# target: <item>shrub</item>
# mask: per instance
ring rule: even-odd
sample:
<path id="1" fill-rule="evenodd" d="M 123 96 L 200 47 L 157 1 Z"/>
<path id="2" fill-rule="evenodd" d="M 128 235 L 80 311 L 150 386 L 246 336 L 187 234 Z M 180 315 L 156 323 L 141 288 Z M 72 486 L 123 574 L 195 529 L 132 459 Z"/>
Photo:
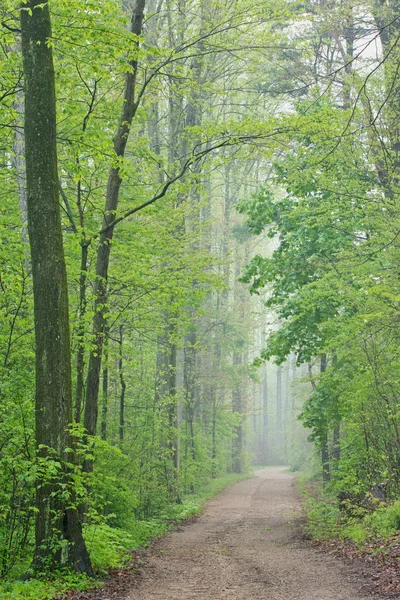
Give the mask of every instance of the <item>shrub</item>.
<path id="1" fill-rule="evenodd" d="M 313 539 L 322 540 L 330 539 L 334 537 L 338 536 L 340 528 L 339 523 L 339 508 L 333 503 L 321 499 L 309 498 L 305 504 L 304 509 L 307 519 L 305 526 L 304 525 L 305 530 Z"/>
<path id="2" fill-rule="evenodd" d="M 393 535 L 400 530 L 400 499 L 392 504 L 380 507 L 369 516 L 368 520 L 372 531 L 376 534 L 382 536 L 388 536 Z"/>

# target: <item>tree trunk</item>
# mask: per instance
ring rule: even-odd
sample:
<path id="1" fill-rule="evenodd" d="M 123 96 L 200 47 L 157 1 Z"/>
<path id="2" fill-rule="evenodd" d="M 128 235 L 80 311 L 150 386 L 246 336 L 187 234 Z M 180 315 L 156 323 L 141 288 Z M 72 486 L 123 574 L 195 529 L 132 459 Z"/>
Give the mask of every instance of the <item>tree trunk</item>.
<path id="1" fill-rule="evenodd" d="M 52 49 L 48 42 L 51 38 L 51 24 L 48 4 L 41 4 L 40 0 L 31 0 L 24 5 L 21 15 L 22 49 L 25 84 L 25 148 L 27 183 L 28 224 L 31 252 L 33 284 L 36 351 L 36 441 L 39 455 L 43 461 L 59 461 L 61 468 L 53 478 L 38 482 L 36 490 L 36 520 L 34 570 L 41 570 L 60 563 L 68 565 L 80 572 L 91 573 L 91 565 L 82 535 L 82 530 L 74 503 L 73 485 L 66 466 L 73 458 L 69 450 L 73 444 L 68 428 L 72 420 L 72 393 L 68 295 L 59 203 L 56 140 L 56 100 Z M 65 483 L 70 489 L 72 500 L 67 503 L 62 487 Z"/>
<path id="2" fill-rule="evenodd" d="M 123 365 L 123 327 L 121 324 L 119 331 L 119 361 L 118 365 L 121 388 L 120 395 L 120 402 L 119 425 L 119 437 L 121 444 L 124 439 L 125 417 L 125 399 L 126 383 L 124 378 Z"/>
<path id="3" fill-rule="evenodd" d="M 82 405 L 84 393 L 84 380 L 85 358 L 85 347 L 84 343 L 85 329 L 85 322 L 84 322 L 86 311 L 87 302 L 86 297 L 87 269 L 88 249 L 88 245 L 82 242 L 81 247 L 81 264 L 79 284 L 79 290 L 80 294 L 79 303 L 79 317 L 78 332 L 77 336 L 78 340 L 78 349 L 76 363 L 77 376 L 75 398 L 75 420 L 78 424 L 81 419 Z"/>
<path id="4" fill-rule="evenodd" d="M 14 166 L 16 175 L 18 194 L 20 212 L 22 227 L 22 238 L 24 243 L 25 261 L 25 269 L 28 274 L 30 270 L 29 244 L 27 222 L 28 218 L 27 209 L 26 165 L 25 164 L 25 135 L 23 126 L 24 116 L 24 104 L 23 91 L 18 91 L 14 107 L 17 114 L 17 120 L 15 129 L 14 146 L 15 157 L 14 158 Z"/>
<path id="5" fill-rule="evenodd" d="M 292 362 L 292 366 L 291 385 L 291 407 L 293 415 L 296 407 L 295 396 L 295 388 L 294 384 L 296 380 L 296 358 L 294 355 Z"/>
<path id="6" fill-rule="evenodd" d="M 321 455 L 322 467 L 323 483 L 325 487 L 329 483 L 331 478 L 330 475 L 330 467 L 328 439 L 328 435 L 326 431 L 322 436 L 321 445 Z"/>
<path id="7" fill-rule="evenodd" d="M 340 460 L 341 451 L 340 440 L 340 423 L 338 423 L 335 427 L 333 433 L 333 458 L 335 462 L 335 463 L 336 468 Z"/>
<path id="8" fill-rule="evenodd" d="M 109 334 L 109 329 L 106 325 L 104 343 L 104 362 L 103 367 L 102 390 L 102 402 L 101 425 L 101 437 L 103 440 L 107 440 L 107 425 L 108 403 L 108 381 L 109 377 L 108 368 L 108 356 Z"/>
<path id="9" fill-rule="evenodd" d="M 268 400 L 267 377 L 267 369 L 265 364 L 264 369 L 264 374 L 262 387 L 263 409 L 263 445 L 262 443 L 263 449 L 263 463 L 267 465 L 268 457 L 268 440 L 269 442 L 268 433 Z"/>
<path id="10" fill-rule="evenodd" d="M 119 167 L 111 167 L 109 174 L 102 232 L 99 241 L 96 264 L 95 303 L 93 326 L 94 349 L 90 353 L 87 382 L 84 426 L 88 435 L 95 435 L 97 426 L 99 385 L 106 318 L 107 286 L 110 252 L 114 229 L 110 224 L 114 219 L 118 207 L 119 195 L 122 179 Z M 117 132 L 114 139 L 114 151 L 117 157 L 124 157 L 130 129 L 137 107 L 134 96 L 135 92 L 138 61 L 136 57 L 130 63 L 131 70 L 126 74 L 123 107 Z M 137 0 L 131 21 L 131 32 L 137 36 L 141 35 L 145 4 L 145 0 Z M 86 468 L 91 469 L 92 465 L 87 463 Z"/>
<path id="11" fill-rule="evenodd" d="M 235 428 L 235 436 L 232 443 L 232 470 L 236 473 L 241 473 L 243 469 L 242 459 L 243 449 L 243 425 L 242 420 Z M 243 406 L 242 397 L 242 387 L 241 389 L 242 382 L 236 384 L 232 394 L 232 408 L 233 412 L 240 414 L 242 419 Z M 240 366 L 243 361 L 241 353 L 234 352 L 233 357 L 233 366 Z"/>
<path id="12" fill-rule="evenodd" d="M 167 400 L 167 411 L 169 428 L 168 437 L 168 445 L 173 464 L 175 470 L 178 468 L 179 462 L 178 422 L 177 407 L 177 348 L 175 340 L 175 331 L 176 325 L 171 321 L 164 334 L 159 337 L 158 342 L 155 393 L 155 403 L 158 404 L 163 400 Z"/>
<path id="13" fill-rule="evenodd" d="M 213 479 L 216 478 L 217 473 L 216 462 L 217 454 L 216 433 L 217 411 L 217 400 L 215 391 L 213 389 L 211 403 L 212 415 L 211 419 L 212 423 L 212 433 L 211 438 L 212 436 L 211 463 L 211 475 Z"/>
<path id="14" fill-rule="evenodd" d="M 169 397 L 168 412 L 168 417 L 170 430 L 169 437 L 169 446 L 175 471 L 174 480 L 177 481 L 178 477 L 179 458 L 178 447 L 178 426 L 176 378 L 177 364 L 177 347 L 174 341 L 170 346 L 168 369 L 168 376 L 167 381 Z"/>
<path id="15" fill-rule="evenodd" d="M 188 437 L 187 442 L 189 445 L 190 454 L 193 461 L 196 459 L 196 455 L 194 435 L 194 418 L 196 403 L 196 351 L 197 335 L 196 330 L 192 324 L 189 334 L 185 337 L 184 356 L 184 378 L 185 400 L 185 413 L 188 429 Z"/>
<path id="16" fill-rule="evenodd" d="M 337 469 L 340 460 L 341 454 L 341 445 L 340 434 L 341 424 L 340 419 L 335 426 L 333 432 L 333 444 L 332 457 L 334 462 L 332 468 Z M 335 365 L 337 362 L 337 357 L 335 353 L 332 358 L 332 365 Z"/>
<path id="17" fill-rule="evenodd" d="M 282 367 L 277 365 L 276 376 L 276 430 L 276 445 L 279 451 L 282 447 Z"/>
<path id="18" fill-rule="evenodd" d="M 323 480 L 324 486 L 328 484 L 331 478 L 330 473 L 330 459 L 329 455 L 328 434 L 328 428 L 326 425 L 326 430 L 323 435 L 321 441 L 321 454 L 322 468 Z M 327 359 L 326 354 L 322 354 L 320 364 L 320 372 L 322 373 L 326 372 L 327 363 Z"/>

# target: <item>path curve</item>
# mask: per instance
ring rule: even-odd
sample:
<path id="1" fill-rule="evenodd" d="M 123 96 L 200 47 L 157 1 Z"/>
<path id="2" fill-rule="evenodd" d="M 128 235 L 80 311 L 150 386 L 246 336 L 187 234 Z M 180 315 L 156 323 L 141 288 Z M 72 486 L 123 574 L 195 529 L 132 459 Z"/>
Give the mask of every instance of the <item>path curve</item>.
<path id="1" fill-rule="evenodd" d="M 374 597 L 366 592 L 365 580 L 352 572 L 351 568 L 339 560 L 310 547 L 295 536 L 294 522 L 299 511 L 299 505 L 294 489 L 293 476 L 285 473 L 283 468 L 268 468 L 256 472 L 254 478 L 242 481 L 225 490 L 208 503 L 205 511 L 195 522 L 178 529 L 155 544 L 136 588 L 129 593 L 125 600 L 370 600 Z"/>

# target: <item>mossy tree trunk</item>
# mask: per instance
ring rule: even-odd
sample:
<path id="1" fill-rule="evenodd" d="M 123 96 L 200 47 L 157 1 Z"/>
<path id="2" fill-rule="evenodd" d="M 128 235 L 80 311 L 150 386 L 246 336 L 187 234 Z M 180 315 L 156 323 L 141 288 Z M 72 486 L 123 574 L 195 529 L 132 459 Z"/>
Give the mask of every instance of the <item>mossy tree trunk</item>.
<path id="1" fill-rule="evenodd" d="M 48 3 L 43 5 L 40 0 L 29 0 L 21 10 L 22 49 L 25 85 L 25 148 L 27 187 L 28 223 L 33 283 L 36 352 L 36 442 L 45 477 L 38 481 L 36 496 L 36 529 L 34 569 L 52 568 L 61 563 L 71 566 L 80 572 L 91 572 L 90 560 L 85 545 L 77 512 L 74 506 L 74 496 L 66 464 L 73 460 L 70 450 L 72 443 L 68 427 L 72 420 L 72 398 L 71 363 L 67 283 L 60 214 L 56 142 L 56 103 L 53 59 L 51 45 L 51 23 Z M 52 477 L 47 476 L 46 460 L 60 466 Z"/>

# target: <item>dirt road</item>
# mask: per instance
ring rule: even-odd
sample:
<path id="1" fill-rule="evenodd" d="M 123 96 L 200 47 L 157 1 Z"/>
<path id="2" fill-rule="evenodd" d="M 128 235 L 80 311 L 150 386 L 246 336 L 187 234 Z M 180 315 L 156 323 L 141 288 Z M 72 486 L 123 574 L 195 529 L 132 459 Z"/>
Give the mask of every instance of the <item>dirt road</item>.
<path id="1" fill-rule="evenodd" d="M 295 537 L 294 521 L 299 508 L 293 486 L 293 477 L 279 467 L 256 472 L 256 477 L 242 481 L 223 492 L 207 504 L 207 508 L 201 517 L 193 523 L 185 526 L 156 543 L 136 589 L 132 590 L 125 600 L 367 600 L 373 598 L 365 590 L 363 579 L 358 577 L 346 566 L 337 559 L 311 548 Z"/>

